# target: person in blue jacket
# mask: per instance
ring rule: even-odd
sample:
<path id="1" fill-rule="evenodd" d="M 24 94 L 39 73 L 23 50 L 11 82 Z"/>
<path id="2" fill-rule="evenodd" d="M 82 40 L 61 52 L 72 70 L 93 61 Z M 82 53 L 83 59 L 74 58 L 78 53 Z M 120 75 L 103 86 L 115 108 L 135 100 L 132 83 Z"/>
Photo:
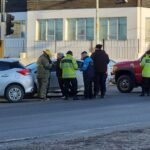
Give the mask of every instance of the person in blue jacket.
<path id="1" fill-rule="evenodd" d="M 81 59 L 83 60 L 83 64 L 81 69 L 83 72 L 84 88 L 84 98 L 87 99 L 92 99 L 93 95 L 93 91 L 92 84 L 94 77 L 94 71 L 95 73 L 94 69 L 94 65 L 93 61 L 91 57 L 89 57 L 88 53 L 85 51 L 84 50 L 81 54 Z"/>

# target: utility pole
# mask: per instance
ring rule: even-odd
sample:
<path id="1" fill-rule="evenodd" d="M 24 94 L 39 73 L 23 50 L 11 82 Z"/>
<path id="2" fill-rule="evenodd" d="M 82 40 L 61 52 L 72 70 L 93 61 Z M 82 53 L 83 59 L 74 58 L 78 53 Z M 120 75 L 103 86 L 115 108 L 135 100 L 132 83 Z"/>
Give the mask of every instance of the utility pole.
<path id="1" fill-rule="evenodd" d="M 1 12 L 0 27 L 0 58 L 4 57 L 4 41 L 6 30 L 6 16 L 5 9 L 6 1 L 5 0 L 1 0 Z"/>
<path id="2" fill-rule="evenodd" d="M 4 40 L 6 29 L 5 31 L 6 27 L 6 14 L 5 9 L 6 1 L 5 0 L 1 0 L 1 35 L 0 39 L 3 40 Z"/>
<path id="3" fill-rule="evenodd" d="M 96 44 L 100 43 L 99 42 L 99 14 L 98 16 L 99 12 L 99 0 L 96 0 L 96 31 L 95 29 L 96 33 L 95 31 L 96 37 Z"/>

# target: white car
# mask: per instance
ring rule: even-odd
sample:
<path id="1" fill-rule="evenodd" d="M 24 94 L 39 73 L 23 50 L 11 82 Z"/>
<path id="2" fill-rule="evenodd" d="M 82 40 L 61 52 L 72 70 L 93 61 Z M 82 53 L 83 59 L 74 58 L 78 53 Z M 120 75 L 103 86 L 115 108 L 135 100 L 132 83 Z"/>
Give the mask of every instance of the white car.
<path id="1" fill-rule="evenodd" d="M 33 92 L 34 86 L 34 84 L 32 76 L 30 73 L 30 71 L 25 68 L 18 60 L 10 59 L 6 58 L 8 59 L 0 59 L 0 95 L 1 97 L 5 97 L 9 102 L 16 102 L 21 101 L 24 97 L 25 94 L 29 94 Z"/>
<path id="2" fill-rule="evenodd" d="M 58 80 L 56 74 L 56 72 L 55 65 L 53 65 L 52 69 L 51 70 L 51 77 L 49 82 L 50 82 L 48 89 L 48 93 L 59 92 L 60 92 L 60 90 Z M 79 69 L 76 71 L 78 84 L 78 91 L 83 91 L 84 89 L 83 74 L 82 70 L 81 72 L 82 63 L 84 63 L 80 60 L 77 60 L 77 62 Z M 37 64 L 35 63 L 33 63 L 27 66 L 25 67 L 30 70 L 33 76 L 35 83 L 35 87 L 37 87 L 37 81 L 36 77 L 37 69 Z M 108 66 L 108 75 L 107 82 L 108 84 L 111 79 L 111 76 L 112 68 L 115 63 L 113 60 L 110 60 L 110 62 Z M 56 63 L 56 59 L 55 61 L 54 59 L 53 64 L 57 64 Z"/>
<path id="3" fill-rule="evenodd" d="M 56 65 L 56 60 L 54 60 L 53 63 L 54 64 L 51 70 L 51 77 L 49 83 L 50 81 L 48 89 L 48 93 L 54 93 L 52 92 L 56 93 L 54 92 L 60 92 L 60 90 L 58 80 L 56 74 L 56 70 L 55 65 L 56 67 L 55 63 Z M 83 75 L 83 74 L 80 68 L 81 68 L 82 64 L 82 61 L 77 61 L 79 69 L 77 70 L 76 71 L 77 78 L 78 84 L 78 91 L 82 91 L 84 90 Z M 27 66 L 25 67 L 30 70 L 33 76 L 35 83 L 35 87 L 37 87 L 37 81 L 36 77 L 37 69 L 37 64 L 35 63 L 33 63 Z"/>

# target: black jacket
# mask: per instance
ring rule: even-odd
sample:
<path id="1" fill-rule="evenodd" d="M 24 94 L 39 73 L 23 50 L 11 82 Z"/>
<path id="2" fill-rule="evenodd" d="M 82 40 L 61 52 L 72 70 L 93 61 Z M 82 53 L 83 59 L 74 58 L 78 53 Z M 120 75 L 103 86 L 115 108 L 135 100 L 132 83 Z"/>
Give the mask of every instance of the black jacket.
<path id="1" fill-rule="evenodd" d="M 56 75 L 58 78 L 62 78 L 62 69 L 60 68 L 60 64 L 61 60 L 57 60 L 56 65 Z"/>
<path id="2" fill-rule="evenodd" d="M 106 73 L 107 71 L 107 66 L 110 60 L 109 61 L 109 57 L 104 50 L 97 50 L 92 54 L 91 58 L 93 59 L 95 71 L 99 73 Z"/>

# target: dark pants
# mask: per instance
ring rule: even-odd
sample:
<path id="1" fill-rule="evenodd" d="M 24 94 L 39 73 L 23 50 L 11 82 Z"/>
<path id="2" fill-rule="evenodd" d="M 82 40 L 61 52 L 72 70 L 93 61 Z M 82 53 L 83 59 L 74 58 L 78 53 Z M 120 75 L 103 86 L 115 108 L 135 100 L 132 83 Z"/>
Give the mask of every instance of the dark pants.
<path id="1" fill-rule="evenodd" d="M 89 80 L 89 79 L 86 74 L 83 74 L 84 84 L 84 97 L 86 98 L 90 98 L 90 100 L 93 96 L 93 91 L 92 84 L 92 80 Z"/>
<path id="2" fill-rule="evenodd" d="M 95 74 L 94 85 L 94 95 L 97 96 L 100 90 L 102 96 L 104 96 L 106 92 L 106 81 L 107 77 L 106 73 L 97 73 Z"/>
<path id="3" fill-rule="evenodd" d="M 148 96 L 150 93 L 150 78 L 147 78 L 143 77 L 142 80 L 142 93 L 144 96 L 147 92 Z"/>
<path id="4" fill-rule="evenodd" d="M 62 79 L 64 80 L 64 93 L 65 97 L 69 97 L 70 96 L 70 92 L 71 92 L 73 97 L 75 97 L 77 94 L 77 79 L 75 78 L 70 78 L 66 79 Z"/>
<path id="5" fill-rule="evenodd" d="M 59 77 L 58 76 L 58 80 L 59 86 L 61 90 L 63 96 L 65 96 L 65 93 L 64 88 L 65 90 L 64 79 Z"/>

